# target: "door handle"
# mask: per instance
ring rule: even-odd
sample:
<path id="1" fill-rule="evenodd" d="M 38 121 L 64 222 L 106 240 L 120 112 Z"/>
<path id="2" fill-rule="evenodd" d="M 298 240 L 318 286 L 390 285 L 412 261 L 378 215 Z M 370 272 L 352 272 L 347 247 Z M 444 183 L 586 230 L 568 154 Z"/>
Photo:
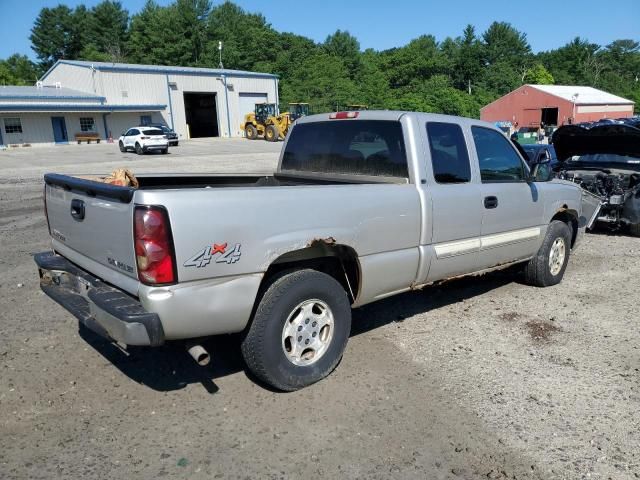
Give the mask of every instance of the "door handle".
<path id="1" fill-rule="evenodd" d="M 71 215 L 75 220 L 82 221 L 85 217 L 85 205 L 83 200 L 77 199 L 72 199 L 70 211 Z"/>
<path id="2" fill-rule="evenodd" d="M 488 196 L 484 198 L 484 207 L 487 209 L 493 209 L 497 207 L 498 205 L 498 200 L 496 196 Z"/>

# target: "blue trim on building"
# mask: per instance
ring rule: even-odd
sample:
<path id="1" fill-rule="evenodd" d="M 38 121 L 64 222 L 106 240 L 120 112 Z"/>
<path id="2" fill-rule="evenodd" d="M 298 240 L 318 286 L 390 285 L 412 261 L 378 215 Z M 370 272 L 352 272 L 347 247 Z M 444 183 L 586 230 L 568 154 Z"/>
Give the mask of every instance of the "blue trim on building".
<path id="1" fill-rule="evenodd" d="M 166 75 L 167 91 L 169 106 L 169 110 L 171 122 L 171 129 L 175 131 L 173 112 L 172 103 L 171 93 L 171 89 L 169 83 L 169 76 L 167 73 Z"/>
<path id="2" fill-rule="evenodd" d="M 58 104 L 45 104 L 41 105 L 27 104 L 8 104 L 4 105 L 0 105 L 0 112 L 60 112 L 64 111 L 69 112 L 102 112 L 141 111 L 145 112 L 152 111 L 161 111 L 166 109 L 166 105 L 80 105 Z"/>
<path id="3" fill-rule="evenodd" d="M 107 122 L 107 118 L 108 113 L 103 113 L 102 116 L 105 134 L 105 139 L 108 139 L 109 137 L 109 132 Z"/>
<path id="4" fill-rule="evenodd" d="M 0 88 L 0 100 L 63 100 L 93 100 L 97 102 L 102 102 L 106 101 L 106 97 L 92 96 L 40 96 L 18 95 L 11 95 L 3 96 Z"/>
<path id="5" fill-rule="evenodd" d="M 163 66 L 126 64 L 114 64 L 110 65 L 98 62 L 68 61 L 70 60 L 59 60 L 39 79 L 42 81 L 60 64 L 65 64 L 85 68 L 90 68 L 93 66 L 96 70 L 101 71 L 136 73 L 156 73 L 219 77 L 225 75 L 231 78 L 279 78 L 274 74 L 229 70 L 183 67 L 175 66 L 171 67 Z"/>
<path id="6" fill-rule="evenodd" d="M 227 122 L 228 132 L 228 137 L 231 138 L 230 116 L 229 105 L 228 93 L 227 82 L 227 77 L 223 75 L 222 77 L 224 82 L 225 95 L 226 109 Z"/>

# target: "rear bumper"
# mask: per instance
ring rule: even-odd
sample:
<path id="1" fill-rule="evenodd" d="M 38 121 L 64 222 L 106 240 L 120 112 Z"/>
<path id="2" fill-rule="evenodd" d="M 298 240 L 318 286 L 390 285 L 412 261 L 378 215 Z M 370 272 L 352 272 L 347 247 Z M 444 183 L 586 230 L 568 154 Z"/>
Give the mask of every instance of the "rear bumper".
<path id="1" fill-rule="evenodd" d="M 159 315 L 146 311 L 138 300 L 124 292 L 103 282 L 99 279 L 76 266 L 61 256 L 50 252 L 43 252 L 33 256 L 39 270 L 41 290 L 75 316 L 86 327 L 106 338 L 130 345 L 158 346 L 164 343 L 165 337 Z"/>
<path id="2" fill-rule="evenodd" d="M 151 144 L 143 145 L 143 150 L 145 151 L 158 150 L 162 150 L 168 148 L 169 144 L 169 142 L 162 144 Z"/>

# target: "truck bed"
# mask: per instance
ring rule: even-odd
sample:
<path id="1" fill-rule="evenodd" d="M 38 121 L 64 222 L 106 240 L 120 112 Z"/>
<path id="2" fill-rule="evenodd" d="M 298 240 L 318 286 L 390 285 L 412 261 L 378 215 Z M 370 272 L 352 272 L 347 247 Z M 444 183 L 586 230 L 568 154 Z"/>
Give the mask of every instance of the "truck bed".
<path id="1" fill-rule="evenodd" d="M 315 185 L 366 184 L 389 183 L 387 178 L 377 178 L 349 176 L 337 176 L 328 178 L 323 174 L 294 174 L 280 173 L 267 175 L 253 174 L 238 174 L 232 175 L 210 174 L 167 174 L 141 175 L 136 177 L 139 183 L 138 188 L 120 186 L 103 183 L 99 181 L 100 175 L 85 175 L 79 176 L 56 174 L 45 174 L 44 180 L 47 185 L 61 187 L 65 190 L 89 195 L 93 197 L 98 196 L 114 199 L 127 203 L 131 201 L 136 190 L 164 190 L 187 189 L 246 187 L 267 187 Z"/>

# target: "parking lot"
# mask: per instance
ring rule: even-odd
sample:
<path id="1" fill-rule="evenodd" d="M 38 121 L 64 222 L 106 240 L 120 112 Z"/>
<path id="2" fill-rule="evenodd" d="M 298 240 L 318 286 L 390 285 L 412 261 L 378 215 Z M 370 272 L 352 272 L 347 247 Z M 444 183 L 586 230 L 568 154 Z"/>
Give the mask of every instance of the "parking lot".
<path id="1" fill-rule="evenodd" d="M 0 305 L 2 332 L 0 339 L 0 477 L 5 478 L 302 478 L 368 478 L 617 479 L 640 478 L 640 332 L 637 313 L 640 284 L 640 239 L 601 231 L 588 235 L 570 260 L 564 281 L 558 286 L 540 290 L 522 284 L 517 268 L 461 280 L 395 297 L 355 310 L 350 342 L 342 362 L 330 377 L 304 390 L 286 394 L 270 391 L 245 373 L 236 336 L 213 338 L 205 343 L 213 357 L 212 364 L 202 369 L 178 346 L 123 351 L 90 333 L 79 334 L 76 319 L 41 293 L 32 254 L 48 248 L 47 226 L 42 210 L 42 174 L 49 171 L 64 173 L 105 173 L 122 166 L 141 172 L 265 172 L 275 168 L 281 143 L 218 139 L 186 141 L 167 155 L 122 154 L 114 144 L 15 149 L 0 152 Z"/>

